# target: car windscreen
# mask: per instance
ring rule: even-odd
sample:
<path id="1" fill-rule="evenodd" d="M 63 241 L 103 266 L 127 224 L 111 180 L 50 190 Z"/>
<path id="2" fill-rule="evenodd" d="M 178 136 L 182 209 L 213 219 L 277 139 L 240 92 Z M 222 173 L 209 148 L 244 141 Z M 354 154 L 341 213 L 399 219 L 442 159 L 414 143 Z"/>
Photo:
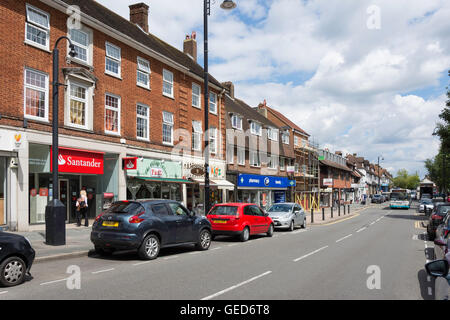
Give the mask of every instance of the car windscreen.
<path id="1" fill-rule="evenodd" d="M 220 215 L 237 216 L 238 214 L 238 207 L 236 206 L 217 206 L 213 208 L 208 215 Z"/>
<path id="2" fill-rule="evenodd" d="M 137 202 L 116 202 L 106 211 L 106 213 L 123 214 L 138 214 L 143 211 L 145 211 L 144 207 L 139 203 Z"/>
<path id="3" fill-rule="evenodd" d="M 433 203 L 431 199 L 423 199 L 422 201 L 421 199 L 421 204 L 432 204 Z"/>
<path id="4" fill-rule="evenodd" d="M 450 205 L 440 205 L 442 206 L 438 206 L 437 211 L 436 213 L 441 216 L 446 216 L 447 213 L 450 212 Z"/>
<path id="5" fill-rule="evenodd" d="M 269 213 L 272 212 L 290 212 L 292 209 L 293 205 L 283 204 L 275 204 L 277 205 L 273 205 L 268 211 Z"/>

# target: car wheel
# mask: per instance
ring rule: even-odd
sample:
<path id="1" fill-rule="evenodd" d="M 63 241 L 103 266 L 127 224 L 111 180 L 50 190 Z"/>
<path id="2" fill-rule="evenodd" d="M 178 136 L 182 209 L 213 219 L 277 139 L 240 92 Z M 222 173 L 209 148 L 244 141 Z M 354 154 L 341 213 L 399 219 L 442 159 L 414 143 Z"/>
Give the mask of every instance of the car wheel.
<path id="1" fill-rule="evenodd" d="M 250 232 L 249 227 L 245 227 L 243 231 L 240 236 L 240 239 L 243 243 L 244 242 L 248 241 L 250 236 Z"/>
<path id="2" fill-rule="evenodd" d="M 23 283 L 26 273 L 26 265 L 24 261 L 18 257 L 10 257 L 2 262 L 0 265 L 0 283 L 6 287 L 10 287 L 18 285 Z"/>
<path id="3" fill-rule="evenodd" d="M 196 246 L 197 249 L 203 251 L 208 250 L 211 244 L 212 237 L 210 231 L 206 229 L 202 230 L 199 236 L 199 241 Z"/>
<path id="4" fill-rule="evenodd" d="M 307 224 L 306 219 L 305 217 L 304 222 L 302 226 L 303 229 L 306 229 Z"/>
<path id="5" fill-rule="evenodd" d="M 157 236 L 153 234 L 149 234 L 144 240 L 138 252 L 140 257 L 145 260 L 153 260 L 157 258 L 159 254 L 160 248 L 160 242 Z"/>
<path id="6" fill-rule="evenodd" d="M 270 224 L 267 234 L 268 237 L 272 237 L 274 233 L 274 225 L 272 224 Z M 293 226 L 293 223 L 292 224 Z"/>
<path id="7" fill-rule="evenodd" d="M 291 221 L 291 223 L 289 227 L 289 231 L 291 231 L 291 233 L 294 229 L 294 221 Z"/>

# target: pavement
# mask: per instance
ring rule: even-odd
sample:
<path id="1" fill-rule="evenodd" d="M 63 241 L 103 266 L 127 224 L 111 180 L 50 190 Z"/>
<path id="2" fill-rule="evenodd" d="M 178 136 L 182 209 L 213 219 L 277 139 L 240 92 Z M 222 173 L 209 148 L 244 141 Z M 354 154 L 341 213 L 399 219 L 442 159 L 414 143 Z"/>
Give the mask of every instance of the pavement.
<path id="1" fill-rule="evenodd" d="M 68 224 L 66 227 L 66 245 L 60 246 L 50 246 L 45 243 L 45 225 L 33 226 L 31 231 L 27 232 L 13 232 L 19 234 L 29 239 L 36 253 L 35 263 L 54 260 L 72 258 L 77 257 L 88 256 L 90 251 L 94 249 L 92 242 L 90 240 L 91 227 L 94 221 L 90 220 L 89 227 L 82 226 L 78 227 L 74 224 Z M 365 209 L 372 208 L 374 205 L 366 205 L 352 204 L 350 207 L 350 215 L 347 208 L 345 216 L 342 208 L 339 216 L 337 208 L 333 209 L 333 218 L 331 218 L 331 208 L 325 208 L 325 220 L 322 219 L 322 211 L 314 211 L 314 223 L 311 223 L 311 211 L 307 212 L 307 225 L 325 225 L 349 218 L 358 214 Z"/>

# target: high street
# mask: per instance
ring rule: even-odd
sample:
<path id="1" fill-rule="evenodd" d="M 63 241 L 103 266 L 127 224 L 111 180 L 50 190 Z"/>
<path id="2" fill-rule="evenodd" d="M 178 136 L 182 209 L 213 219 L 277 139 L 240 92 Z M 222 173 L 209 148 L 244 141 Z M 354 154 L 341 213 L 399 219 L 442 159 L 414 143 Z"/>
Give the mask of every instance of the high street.
<path id="1" fill-rule="evenodd" d="M 18 287 L 0 290 L 0 299 L 173 299 L 202 300 L 225 299 L 229 300 L 328 299 L 433 299 L 432 279 L 427 277 L 424 266 L 433 245 L 424 238 L 425 231 L 420 223 L 424 216 L 418 216 L 416 209 L 391 211 L 385 203 L 363 210 L 355 215 L 339 221 L 289 232 L 276 232 L 272 238 L 261 236 L 252 237 L 248 242 L 242 243 L 235 239 L 218 237 L 207 252 L 200 252 L 189 246 L 162 250 L 159 259 L 152 261 L 141 261 L 133 252 L 117 253 L 109 257 L 90 256 L 36 263 L 32 269 L 33 279 Z M 81 271 L 80 289 L 74 288 L 73 273 L 73 265 Z"/>

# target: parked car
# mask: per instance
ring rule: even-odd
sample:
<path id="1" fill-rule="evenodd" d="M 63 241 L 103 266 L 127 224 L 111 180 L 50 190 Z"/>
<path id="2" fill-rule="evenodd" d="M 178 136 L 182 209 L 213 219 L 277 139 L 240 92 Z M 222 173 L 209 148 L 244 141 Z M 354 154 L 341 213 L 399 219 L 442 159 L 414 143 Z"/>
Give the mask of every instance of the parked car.
<path id="1" fill-rule="evenodd" d="M 31 245 L 30 241 L 26 238 L 20 235 L 13 234 L 4 232 L 0 232 L 0 285 L 6 287 L 10 287 L 18 285 L 24 282 L 28 274 L 29 277 L 31 268 L 35 258 L 35 252 Z"/>
<path id="2" fill-rule="evenodd" d="M 434 249 L 434 253 L 436 258 L 443 259 L 449 251 L 450 238 L 449 233 L 450 235 L 450 214 L 448 214 L 449 210 L 447 208 L 447 214 L 441 222 L 436 228 L 435 237 L 433 237 L 435 246 Z"/>
<path id="3" fill-rule="evenodd" d="M 302 207 L 298 204 L 292 203 L 279 203 L 271 206 L 268 211 L 269 215 L 272 219 L 275 227 L 275 229 L 287 229 L 293 231 L 295 227 L 299 227 L 306 228 L 306 214 Z"/>
<path id="4" fill-rule="evenodd" d="M 102 254 L 110 253 L 116 250 L 126 250 L 137 249 L 140 258 L 147 260 L 157 259 L 161 248 L 189 244 L 194 244 L 198 250 L 208 250 L 211 243 L 212 230 L 211 225 L 205 217 L 195 215 L 178 202 L 169 200 L 139 200 L 137 201 L 117 201 L 106 211 L 97 217 L 92 227 L 91 238 L 97 253 Z"/>
<path id="5" fill-rule="evenodd" d="M 208 214 L 207 217 L 211 223 L 214 237 L 218 235 L 239 236 L 241 241 L 247 241 L 251 235 L 266 233 L 270 238 L 273 234 L 274 230 L 274 223 L 267 213 L 264 212 L 260 207 L 255 204 L 239 203 L 231 203 L 227 204 L 218 204 L 214 206 Z"/>
<path id="6" fill-rule="evenodd" d="M 433 211 L 429 218 L 429 221 L 427 227 L 427 233 L 430 240 L 434 240 L 436 236 L 436 229 L 437 229 L 439 225 L 443 224 L 444 221 L 446 217 L 450 211 L 450 204 L 448 203 L 436 203 L 434 207 Z"/>
<path id="7" fill-rule="evenodd" d="M 375 194 L 372 196 L 371 203 L 381 203 L 383 202 L 383 198 L 382 195 L 378 194 Z"/>
<path id="8" fill-rule="evenodd" d="M 435 290 L 435 300 L 450 300 L 450 280 L 448 276 L 449 272 L 449 258 L 437 260 L 430 262 L 425 265 L 426 270 L 429 275 L 435 277 L 435 282 L 434 286 Z"/>
<path id="9" fill-rule="evenodd" d="M 431 199 L 425 198 L 423 199 L 421 199 L 419 205 L 419 213 L 424 212 L 426 207 L 427 214 L 431 213 L 434 207 L 433 201 Z"/>

